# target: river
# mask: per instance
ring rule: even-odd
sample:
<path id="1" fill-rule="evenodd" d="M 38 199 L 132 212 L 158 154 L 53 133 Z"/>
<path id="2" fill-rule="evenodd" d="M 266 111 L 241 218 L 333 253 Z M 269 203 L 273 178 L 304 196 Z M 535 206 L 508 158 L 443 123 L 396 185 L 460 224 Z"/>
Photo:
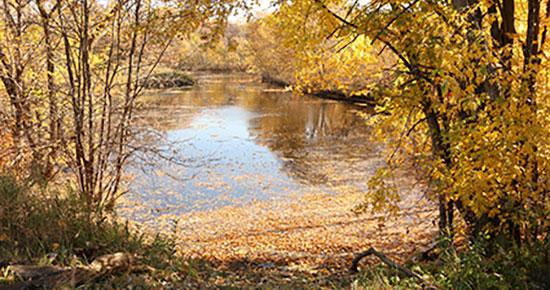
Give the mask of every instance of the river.
<path id="1" fill-rule="evenodd" d="M 165 214 L 178 214 L 194 211 L 210 210 L 225 206 L 244 206 L 254 201 L 262 201 L 292 199 L 305 194 L 318 193 L 338 194 L 365 191 L 368 178 L 382 161 L 378 156 L 380 146 L 369 141 L 370 129 L 366 124 L 364 114 L 369 112 L 368 108 L 284 92 L 260 83 L 250 76 L 239 74 L 199 75 L 197 85 L 187 90 L 171 90 L 149 93 L 144 98 L 138 119 L 140 125 L 150 133 L 147 139 L 156 150 L 138 154 L 127 171 L 129 177 L 128 184 L 127 204 L 133 204 L 132 219 L 143 220 Z"/>

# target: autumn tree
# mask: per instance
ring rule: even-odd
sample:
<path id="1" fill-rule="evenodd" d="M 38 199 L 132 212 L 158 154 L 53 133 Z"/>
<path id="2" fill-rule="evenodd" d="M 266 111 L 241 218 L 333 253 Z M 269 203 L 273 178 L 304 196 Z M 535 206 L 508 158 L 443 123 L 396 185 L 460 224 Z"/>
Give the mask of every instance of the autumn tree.
<path id="1" fill-rule="evenodd" d="M 335 38 L 331 26 L 337 22 L 331 15 L 320 13 L 307 1 L 293 3 L 293 5 L 281 5 L 278 10 L 249 24 L 249 32 L 248 36 L 252 59 L 252 64 L 255 68 L 264 78 L 288 85 L 293 85 L 297 92 L 313 93 L 328 92 L 335 93 L 349 97 L 353 95 L 365 95 L 375 89 L 374 84 L 384 85 L 389 83 L 389 75 L 377 69 L 385 64 L 395 62 L 390 54 L 382 52 L 382 56 L 377 57 L 378 52 L 364 35 L 351 35 Z M 325 22 L 330 25 L 323 25 Z"/>
<path id="2" fill-rule="evenodd" d="M 72 175 L 78 190 L 87 202 L 90 211 L 112 206 L 117 197 L 125 191 L 121 187 L 124 166 L 132 154 L 140 149 L 137 141 L 142 133 L 133 124 L 135 113 L 144 84 L 159 63 L 165 51 L 175 38 L 184 38 L 200 27 L 209 27 L 209 38 L 222 33 L 229 14 L 245 1 L 174 1 L 124 0 L 102 1 L 80 0 L 6 0 L 1 3 L 2 18 L 0 22 L 0 79 L 2 83 L 1 102 L 8 105 L 2 108 L 1 113 L 8 126 L 13 146 L 0 154 L 14 156 L 12 167 L 25 163 L 33 175 L 49 180 L 60 174 Z"/>
<path id="3" fill-rule="evenodd" d="M 388 163 L 368 182 L 371 189 L 362 208 L 379 208 L 400 198 L 389 177 L 397 167 L 413 163 L 417 169 L 419 177 L 425 181 L 431 198 L 438 203 L 440 220 L 439 227 L 442 235 L 452 235 L 455 209 L 466 223 L 472 238 L 482 233 L 490 233 L 493 237 L 504 236 L 506 240 L 531 241 L 548 236 L 548 214 L 550 182 L 548 178 L 550 144 L 548 59 L 544 52 L 548 36 L 547 31 L 550 9 L 549 1 L 538 0 L 516 1 L 368 1 L 297 0 L 280 2 L 280 9 L 299 15 L 308 10 L 309 19 L 299 25 L 284 17 L 279 20 L 291 31 L 309 31 L 307 22 L 314 27 L 313 34 L 316 40 L 323 42 L 364 37 L 383 51 L 390 52 L 397 60 L 394 66 L 382 68 L 394 76 L 393 85 L 377 91 L 378 114 L 368 117 L 370 122 L 380 126 L 383 139 L 396 141 L 388 145 Z M 299 46 L 303 39 L 296 38 L 293 45 Z M 320 26 L 326 34 L 317 34 Z"/>

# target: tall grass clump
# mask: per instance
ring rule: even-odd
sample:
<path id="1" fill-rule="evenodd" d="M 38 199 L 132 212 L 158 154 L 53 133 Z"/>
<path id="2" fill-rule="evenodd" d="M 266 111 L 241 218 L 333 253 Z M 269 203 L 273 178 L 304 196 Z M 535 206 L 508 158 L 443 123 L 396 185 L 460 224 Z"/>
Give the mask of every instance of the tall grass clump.
<path id="1" fill-rule="evenodd" d="M 120 222 L 113 213 L 103 212 L 99 213 L 86 211 L 86 203 L 77 192 L 67 187 L 55 190 L 29 182 L 18 180 L 12 175 L 0 175 L 0 269 L 4 273 L 13 264 L 36 265 L 51 265 L 72 267 L 89 263 L 99 256 L 121 252 L 129 254 L 135 258 L 135 264 L 151 270 L 146 273 L 134 274 L 129 272 L 103 278 L 99 281 L 89 281 L 95 286 L 100 285 L 117 288 L 132 285 L 156 288 L 177 273 L 177 277 L 185 277 L 184 266 L 185 260 L 177 255 L 175 237 L 143 232 L 125 222 Z M 17 278 L 4 277 L 0 276 L 0 286 L 16 282 Z"/>
<path id="2" fill-rule="evenodd" d="M 55 252 L 60 260 L 76 255 L 84 259 L 91 259 L 106 253 L 123 250 L 130 251 L 137 249 L 140 244 L 139 236 L 131 234 L 127 227 L 112 221 L 105 216 L 100 217 L 94 213 L 86 211 L 85 203 L 76 192 L 68 188 L 61 190 L 50 191 L 44 187 L 18 181 L 11 175 L 0 176 L 0 258 L 5 261 L 28 260 Z"/>

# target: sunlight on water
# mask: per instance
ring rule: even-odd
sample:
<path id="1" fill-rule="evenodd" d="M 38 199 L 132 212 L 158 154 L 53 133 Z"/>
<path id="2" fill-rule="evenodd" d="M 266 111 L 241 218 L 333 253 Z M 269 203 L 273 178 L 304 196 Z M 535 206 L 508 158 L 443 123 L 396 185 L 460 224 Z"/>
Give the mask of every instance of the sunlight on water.
<path id="1" fill-rule="evenodd" d="M 357 113 L 360 108 L 340 103 L 267 90 L 264 85 L 248 81 L 246 76 L 232 75 L 200 76 L 198 86 L 190 90 L 158 93 L 146 97 L 141 117 L 144 125 L 163 137 L 163 141 L 155 141 L 163 150 L 163 154 L 174 160 L 169 161 L 152 154 L 140 154 L 127 172 L 133 177 L 129 185 L 128 199 L 141 208 L 139 216 L 155 216 L 168 213 L 175 214 L 196 210 L 211 209 L 227 205 L 243 205 L 250 201 L 277 199 L 301 195 L 305 193 L 340 193 L 344 191 L 365 191 L 366 179 L 381 161 L 375 157 L 376 146 L 365 144 L 369 130 Z"/>

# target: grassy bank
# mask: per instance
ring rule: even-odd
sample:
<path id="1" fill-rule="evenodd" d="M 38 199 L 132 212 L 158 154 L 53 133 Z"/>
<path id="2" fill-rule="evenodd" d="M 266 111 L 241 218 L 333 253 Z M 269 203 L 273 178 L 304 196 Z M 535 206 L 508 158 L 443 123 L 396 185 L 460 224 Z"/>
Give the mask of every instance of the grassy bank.
<path id="1" fill-rule="evenodd" d="M 184 258 L 178 250 L 177 244 L 178 236 L 169 233 L 159 234 L 141 231 L 130 223 L 121 222 L 112 214 L 102 214 L 85 212 L 85 202 L 70 188 L 55 190 L 24 181 L 17 181 L 13 176 L 0 176 L 0 271 L 0 289 L 51 288 L 83 288 L 117 289 L 124 288 L 157 289 L 161 288 L 176 289 L 229 287 L 261 287 L 272 288 L 287 285 L 288 289 L 307 288 L 313 285 L 328 287 L 342 284 L 344 280 L 320 278 L 302 272 L 298 269 L 278 269 L 253 264 L 243 259 L 228 261 L 222 263 L 202 259 Z M 91 268 L 105 256 L 112 256 L 116 253 L 130 257 L 125 265 L 102 265 L 106 270 L 101 270 L 86 279 L 68 279 L 61 275 L 52 276 L 52 270 L 69 269 L 68 274 Z M 22 267 L 32 267 L 31 279 L 27 277 L 30 271 L 18 272 Z"/>
<path id="2" fill-rule="evenodd" d="M 72 190 L 65 188 L 54 190 L 20 181 L 10 176 L 1 176 L 0 181 L 0 267 L 2 271 L 0 286 L 19 290 L 21 285 L 89 288 L 93 287 L 118 289 L 132 287 L 140 287 L 146 289 L 171 288 L 179 289 L 196 288 L 219 288 L 306 289 L 317 288 L 334 289 L 354 287 L 358 289 L 419 289 L 429 287 L 444 289 L 548 289 L 550 268 L 548 244 L 542 241 L 535 243 L 530 247 L 492 248 L 490 255 L 482 240 L 473 244 L 438 252 L 422 262 L 412 260 L 400 262 L 420 276 L 421 280 L 409 277 L 380 263 L 375 257 L 362 262 L 362 270 L 357 274 L 350 273 L 346 268 L 352 257 L 340 257 L 340 266 L 332 265 L 330 259 L 317 259 L 317 265 L 305 263 L 298 259 L 286 264 L 266 259 L 255 259 L 254 252 L 262 253 L 259 243 L 244 255 L 226 255 L 226 259 L 215 259 L 217 249 L 222 250 L 224 243 L 235 244 L 236 238 L 216 239 L 205 244 L 197 240 L 196 245 L 207 255 L 191 257 L 178 245 L 187 238 L 174 226 L 174 231 L 161 234 L 141 231 L 130 224 L 119 222 L 115 216 L 106 214 L 90 214 L 83 211 L 84 203 Z M 106 271 L 74 284 L 74 280 L 61 280 L 42 285 L 31 284 L 14 270 L 21 265 L 29 265 L 77 270 L 94 265 L 93 261 L 114 253 L 123 253 L 131 258 L 126 266 Z M 310 225 L 307 236 L 314 236 L 315 227 Z M 225 216 L 223 211 L 210 217 L 215 220 L 218 215 Z M 323 199 L 310 203 L 328 204 Z M 327 244 L 320 248 L 319 256 L 325 255 L 323 249 Z M 246 244 L 242 240 L 235 252 Z M 237 212 L 237 217 L 241 219 L 244 212 Z M 382 250 L 391 252 L 391 245 Z M 369 224 L 364 227 L 375 227 Z"/>
<path id="3" fill-rule="evenodd" d="M 87 265 L 100 256 L 119 252 L 128 254 L 135 258 L 135 265 L 147 265 L 156 271 L 136 276 L 126 270 L 107 277 L 98 277 L 81 283 L 96 283 L 113 286 L 129 281 L 133 284 L 144 284 L 152 287 L 161 286 L 168 274 L 183 268 L 183 260 L 176 258 L 174 244 L 170 238 L 142 233 L 125 223 L 120 223 L 111 215 L 90 214 L 85 211 L 85 203 L 70 189 L 52 190 L 23 182 L 19 182 L 10 176 L 1 176 L 0 181 L 0 262 L 3 275 L 0 279 L 0 285 L 19 287 L 23 281 L 9 268 L 15 265 L 33 265 L 40 266 L 77 267 Z M 79 285 L 68 285 L 65 281 L 65 286 L 75 287 Z"/>

